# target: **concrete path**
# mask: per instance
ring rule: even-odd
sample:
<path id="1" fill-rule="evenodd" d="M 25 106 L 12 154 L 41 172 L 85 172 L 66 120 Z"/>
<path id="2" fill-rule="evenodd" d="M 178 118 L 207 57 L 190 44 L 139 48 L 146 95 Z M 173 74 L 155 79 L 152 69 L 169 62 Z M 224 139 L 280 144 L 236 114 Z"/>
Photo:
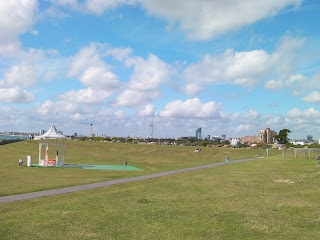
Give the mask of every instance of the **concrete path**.
<path id="1" fill-rule="evenodd" d="M 220 162 L 216 163 L 200 166 L 182 169 L 169 171 L 141 176 L 107 181 L 95 183 L 76 186 L 62 188 L 43 191 L 27 193 L 23 194 L 13 195 L 0 197 L 0 203 L 4 203 L 17 201 L 30 199 L 49 196 L 68 193 L 85 190 L 108 186 L 123 183 L 156 178 L 176 174 L 181 173 L 213 167 L 227 164 L 224 162 Z M 235 163 L 248 161 L 258 159 L 256 158 L 252 158 L 248 159 L 244 159 L 229 161 L 229 163 Z"/>

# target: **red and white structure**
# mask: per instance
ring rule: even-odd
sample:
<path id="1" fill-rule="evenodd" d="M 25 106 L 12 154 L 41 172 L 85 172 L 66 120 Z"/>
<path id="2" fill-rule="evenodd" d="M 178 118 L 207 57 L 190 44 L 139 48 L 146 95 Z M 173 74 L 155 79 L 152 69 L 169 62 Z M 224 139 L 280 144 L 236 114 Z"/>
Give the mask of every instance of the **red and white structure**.
<path id="1" fill-rule="evenodd" d="M 42 166 L 63 166 L 64 164 L 65 147 L 65 143 L 63 142 L 50 142 L 48 141 L 44 142 L 40 141 L 39 146 L 39 165 Z M 44 156 L 43 158 L 42 146 L 45 146 L 45 151 Z M 62 150 L 61 158 L 59 160 L 59 151 Z M 52 147 L 50 150 L 51 151 L 49 155 L 49 146 L 53 146 Z M 53 150 L 51 150 L 52 149 L 53 147 Z"/>
<path id="2" fill-rule="evenodd" d="M 53 122 L 50 128 L 47 132 L 42 135 L 34 137 L 36 138 L 34 139 L 46 140 L 48 140 L 44 142 L 40 141 L 39 146 L 39 165 L 42 166 L 64 166 L 65 144 L 63 140 L 67 138 L 58 132 Z M 59 160 L 59 151 L 62 150 L 61 158 Z M 53 141 L 49 141 L 49 139 L 53 139 L 57 141 L 55 142 Z M 41 148 L 45 146 L 45 152 L 43 152 L 43 148 Z M 50 147 L 50 153 L 49 150 L 49 145 Z"/>

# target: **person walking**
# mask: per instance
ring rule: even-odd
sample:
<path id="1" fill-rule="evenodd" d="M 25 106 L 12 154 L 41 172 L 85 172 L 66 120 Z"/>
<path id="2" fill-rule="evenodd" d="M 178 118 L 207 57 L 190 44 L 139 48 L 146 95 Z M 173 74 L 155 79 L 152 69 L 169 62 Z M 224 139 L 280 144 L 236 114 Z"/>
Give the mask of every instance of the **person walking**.
<path id="1" fill-rule="evenodd" d="M 229 157 L 226 157 L 226 163 L 227 165 L 229 161 Z"/>

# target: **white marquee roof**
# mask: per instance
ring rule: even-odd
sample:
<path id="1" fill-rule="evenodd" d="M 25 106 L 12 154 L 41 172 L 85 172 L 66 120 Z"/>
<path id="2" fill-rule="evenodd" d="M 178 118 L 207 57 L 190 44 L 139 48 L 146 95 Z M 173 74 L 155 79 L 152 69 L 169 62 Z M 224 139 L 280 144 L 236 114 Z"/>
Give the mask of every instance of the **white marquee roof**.
<path id="1" fill-rule="evenodd" d="M 66 137 L 58 132 L 54 124 L 52 123 L 51 127 L 50 128 L 47 132 L 42 135 L 36 137 L 36 139 L 65 139 Z"/>

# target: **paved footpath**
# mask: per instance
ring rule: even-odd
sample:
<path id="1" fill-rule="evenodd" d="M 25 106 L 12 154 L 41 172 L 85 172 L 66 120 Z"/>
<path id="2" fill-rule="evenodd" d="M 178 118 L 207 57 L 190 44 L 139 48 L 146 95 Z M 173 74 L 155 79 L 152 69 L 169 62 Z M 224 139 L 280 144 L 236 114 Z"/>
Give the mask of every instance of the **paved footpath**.
<path id="1" fill-rule="evenodd" d="M 23 194 L 13 195 L 0 197 L 0 203 L 4 203 L 17 201 L 30 199 L 49 196 L 62 194 L 91 189 L 124 183 L 155 178 L 176 174 L 181 173 L 213 167 L 227 164 L 224 162 L 220 162 L 216 163 L 200 166 L 182 169 L 169 171 L 141 176 L 120 179 L 88 184 L 76 186 L 62 188 L 43 191 L 27 193 Z M 249 159 L 244 159 L 229 161 L 231 163 L 243 162 L 258 159 L 256 158 L 251 158 Z"/>

